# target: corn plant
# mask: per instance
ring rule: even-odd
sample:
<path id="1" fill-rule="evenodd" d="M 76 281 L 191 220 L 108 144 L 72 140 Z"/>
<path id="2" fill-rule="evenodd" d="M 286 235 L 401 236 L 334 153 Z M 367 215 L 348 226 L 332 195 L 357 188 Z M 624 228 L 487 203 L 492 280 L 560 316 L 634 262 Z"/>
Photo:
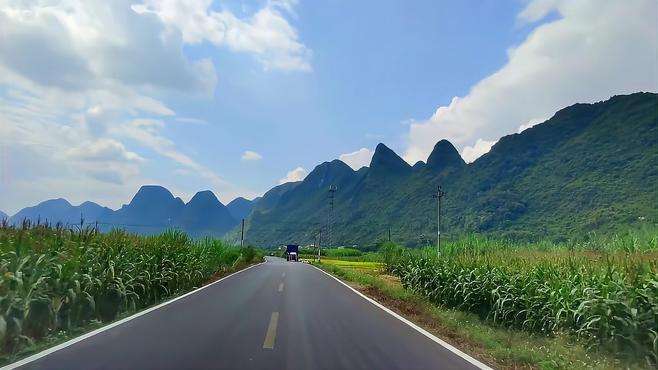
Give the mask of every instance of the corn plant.
<path id="1" fill-rule="evenodd" d="M 241 264 L 249 263 L 261 257 L 261 253 L 252 248 L 241 249 L 213 239 L 193 240 L 183 233 L 176 231 L 168 231 L 160 235 L 143 237 L 116 230 L 103 235 L 91 228 L 67 229 L 62 226 L 43 223 L 32 224 L 27 221 L 17 227 L 4 223 L 0 224 L 0 351 L 6 356 L 16 353 L 26 346 L 50 334 L 83 326 L 93 321 L 108 322 L 125 313 L 133 312 L 160 302 L 165 299 L 190 290 L 207 282 L 212 275 L 230 270 Z"/>
<path id="2" fill-rule="evenodd" d="M 590 251 L 584 246 L 549 245 L 544 241 L 536 251 L 529 245 L 510 244 L 506 249 L 504 242 L 479 238 L 465 239 L 448 245 L 439 258 L 435 249 L 407 250 L 390 245 L 383 248 L 382 253 L 386 269 L 399 277 L 406 288 L 426 296 L 436 304 L 475 313 L 494 324 L 549 335 L 557 333 L 569 333 L 593 347 L 609 350 L 617 355 L 639 357 L 654 365 L 658 359 L 658 264 L 655 235 L 647 234 L 646 239 L 627 235 L 611 237 L 611 243 L 598 238 L 596 244 L 609 246 Z M 475 242 L 473 250 L 468 249 L 468 242 Z"/>

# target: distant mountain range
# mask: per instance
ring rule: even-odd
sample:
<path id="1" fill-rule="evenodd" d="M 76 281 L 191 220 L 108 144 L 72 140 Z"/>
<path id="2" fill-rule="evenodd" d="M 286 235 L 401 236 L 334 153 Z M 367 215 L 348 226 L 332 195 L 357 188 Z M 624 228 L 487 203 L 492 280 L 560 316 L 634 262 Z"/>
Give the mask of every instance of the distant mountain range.
<path id="1" fill-rule="evenodd" d="M 102 231 L 119 228 L 142 234 L 157 234 L 168 228 L 182 229 L 192 236 L 211 236 L 220 237 L 237 225 L 239 221 L 252 207 L 251 201 L 241 198 L 234 200 L 228 207 L 223 205 L 211 191 L 199 191 L 187 204 L 163 187 L 152 185 L 142 186 L 130 202 L 115 211 L 92 202 L 85 202 L 78 206 L 74 206 L 64 199 L 56 199 L 45 201 L 35 206 L 25 208 L 8 219 L 10 223 L 19 224 L 27 219 L 36 222 L 62 223 L 72 225 L 80 224 L 81 220 L 86 224 L 97 224 Z"/>
<path id="2" fill-rule="evenodd" d="M 522 239 L 550 238 L 559 240 L 583 235 L 589 232 L 609 232 L 641 223 L 657 224 L 658 215 L 658 94 L 636 93 L 593 104 L 576 104 L 558 111 L 552 118 L 520 133 L 502 137 L 486 155 L 467 165 L 452 144 L 444 139 L 438 142 L 426 161 L 410 165 L 382 143 L 377 146 L 369 166 L 356 171 L 338 159 L 320 164 L 302 181 L 280 184 L 253 201 L 238 197 L 225 207 L 211 191 L 198 192 L 187 204 L 160 186 L 143 186 L 128 204 L 115 211 L 91 202 L 75 206 L 63 199 L 52 199 L 24 209 L 8 219 L 13 223 L 20 223 L 23 219 L 79 224 L 81 217 L 88 223 L 97 223 L 104 232 L 116 227 L 143 234 L 159 233 L 169 227 L 182 229 L 194 236 L 224 236 L 236 239 L 239 221 L 245 217 L 247 241 L 253 245 L 272 246 L 288 243 L 306 244 L 315 242 L 320 232 L 323 244 L 370 247 L 387 238 L 389 229 L 393 241 L 412 246 L 432 244 L 436 236 L 436 186 L 442 185 L 444 192 L 442 234 L 448 237 L 471 232 Z M 329 189 L 334 185 L 333 210 Z"/>
<path id="3" fill-rule="evenodd" d="M 2 211 L 0 209 L 0 220 L 7 219 L 8 219 L 8 215 Z"/>
<path id="4" fill-rule="evenodd" d="M 322 229 L 324 244 L 372 246 L 388 237 L 389 227 L 394 241 L 412 246 L 433 243 L 436 237 L 436 201 L 433 197 L 439 184 L 446 193 L 443 206 L 443 234 L 449 236 L 470 232 L 525 239 L 548 238 L 559 240 L 583 235 L 589 232 L 610 232 L 641 222 L 656 223 L 658 212 L 658 95 L 651 93 L 636 93 L 593 104 L 577 104 L 561 110 L 545 122 L 520 133 L 502 137 L 489 152 L 472 163 L 466 164 L 452 144 L 444 140 L 438 142 L 426 161 L 411 166 L 383 144 L 378 144 L 369 167 L 355 171 L 339 160 L 320 164 L 301 182 L 287 183 L 273 188 L 258 201 L 247 221 L 247 238 L 250 243 L 266 246 L 288 243 L 313 243 Z M 336 185 L 332 213 L 329 185 Z"/>

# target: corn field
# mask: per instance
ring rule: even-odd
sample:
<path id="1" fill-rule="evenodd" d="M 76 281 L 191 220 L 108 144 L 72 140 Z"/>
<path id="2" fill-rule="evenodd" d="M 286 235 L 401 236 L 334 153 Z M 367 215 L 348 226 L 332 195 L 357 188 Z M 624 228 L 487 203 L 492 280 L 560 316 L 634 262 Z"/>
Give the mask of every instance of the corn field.
<path id="1" fill-rule="evenodd" d="M 592 251 L 545 247 L 539 250 L 507 248 L 494 246 L 475 248 L 469 253 L 467 243 L 461 242 L 457 252 L 436 255 L 436 249 L 408 250 L 390 245 L 383 249 L 386 270 L 400 278 L 404 287 L 425 296 L 435 304 L 474 313 L 496 325 L 550 335 L 557 333 L 568 333 L 594 348 L 610 351 L 618 356 L 636 359 L 654 366 L 658 359 L 658 255 L 654 237 L 643 242 L 654 243 L 654 247 L 643 247 L 639 252 L 628 252 L 626 247 L 616 251 Z"/>
<path id="2" fill-rule="evenodd" d="M 259 253 L 252 248 L 240 249 L 212 239 L 194 241 L 182 232 L 169 231 L 157 236 L 142 237 L 116 230 L 103 235 L 92 229 L 72 230 L 58 226 L 26 224 L 14 228 L 5 223 L 0 226 L 0 351 L 5 358 L 9 357 L 50 334 L 82 327 L 91 322 L 110 322 L 123 313 L 134 312 L 200 286 L 209 280 L 213 275 L 234 269 L 240 264 L 246 264 L 258 259 Z"/>

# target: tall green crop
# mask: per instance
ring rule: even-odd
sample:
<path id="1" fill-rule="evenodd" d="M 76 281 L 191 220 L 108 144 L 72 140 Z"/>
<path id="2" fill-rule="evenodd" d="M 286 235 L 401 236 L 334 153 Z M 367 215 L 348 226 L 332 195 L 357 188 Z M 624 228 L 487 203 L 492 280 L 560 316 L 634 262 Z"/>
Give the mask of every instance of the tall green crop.
<path id="1" fill-rule="evenodd" d="M 17 229 L 6 224 L 0 225 L 0 351 L 6 354 L 14 353 L 29 344 L 53 332 L 79 327 L 93 320 L 108 322 L 125 312 L 133 312 L 204 284 L 212 275 L 235 268 L 237 264 L 248 263 L 260 257 L 260 253 L 252 248 L 241 249 L 213 239 L 193 240 L 181 232 L 169 231 L 157 236 L 142 237 L 118 231 L 101 234 L 92 229 L 68 230 L 58 226 L 25 224 Z"/>
<path id="2" fill-rule="evenodd" d="M 413 251 L 388 246 L 382 251 L 387 269 L 399 277 L 406 288 L 424 295 L 436 304 L 475 313 L 495 324 L 549 335 L 559 332 L 570 333 L 591 345 L 623 355 L 643 358 L 654 365 L 658 359 L 658 264 L 654 237 L 648 241 L 655 246 L 647 248 L 645 242 L 628 237 L 613 239 L 616 249 L 591 251 L 581 247 L 577 252 L 561 246 L 543 246 L 538 249 L 497 246 L 478 244 L 470 251 L 466 242 L 437 257 L 435 248 Z M 632 244 L 624 248 L 623 240 Z"/>

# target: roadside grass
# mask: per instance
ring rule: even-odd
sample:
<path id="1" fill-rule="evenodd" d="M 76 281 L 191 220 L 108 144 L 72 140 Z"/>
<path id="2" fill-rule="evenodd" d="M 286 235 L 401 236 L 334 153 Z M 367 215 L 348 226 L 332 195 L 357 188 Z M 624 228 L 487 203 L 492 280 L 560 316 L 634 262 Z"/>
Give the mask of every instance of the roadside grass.
<path id="1" fill-rule="evenodd" d="M 369 273 L 383 271 L 384 266 L 382 262 L 359 261 L 344 260 L 340 259 L 334 259 L 324 258 L 320 261 L 324 264 L 347 268 Z M 315 261 L 316 260 L 310 259 L 305 259 L 310 262 Z"/>
<path id="2" fill-rule="evenodd" d="M 323 260 L 322 263 L 311 262 L 315 265 L 349 283 L 357 289 L 443 339 L 495 368 L 510 369 L 639 369 L 648 368 L 646 364 L 622 359 L 616 359 L 610 354 L 594 349 L 566 334 L 556 333 L 549 336 L 502 327 L 483 320 L 474 314 L 435 305 L 421 295 L 405 289 L 398 278 L 387 274 L 380 268 L 363 269 L 346 263 L 337 263 L 333 260 Z"/>

